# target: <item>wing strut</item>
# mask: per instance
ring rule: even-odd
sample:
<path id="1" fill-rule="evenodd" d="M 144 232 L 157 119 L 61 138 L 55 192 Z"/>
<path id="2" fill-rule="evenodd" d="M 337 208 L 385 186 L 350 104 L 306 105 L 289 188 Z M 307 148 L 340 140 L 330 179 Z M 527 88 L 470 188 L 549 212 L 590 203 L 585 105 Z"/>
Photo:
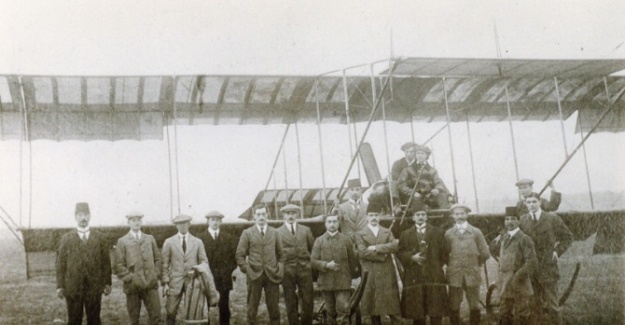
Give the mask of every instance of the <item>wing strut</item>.
<path id="1" fill-rule="evenodd" d="M 458 201 L 457 182 L 455 167 L 454 152 L 453 150 L 452 137 L 450 122 L 451 122 L 447 95 L 446 82 L 445 77 L 442 77 L 444 101 L 446 110 L 447 124 L 448 135 L 449 139 L 450 153 L 451 159 L 452 171 L 454 190 L 454 199 L 456 202 Z"/>
<path id="2" fill-rule="evenodd" d="M 320 155 L 321 166 L 322 182 L 322 197 L 324 210 L 324 216 L 327 212 L 327 203 L 326 192 L 325 173 L 323 153 L 322 138 L 321 128 L 320 123 L 321 125 L 320 107 L 319 102 L 318 87 L 319 81 L 318 78 L 315 82 L 315 95 L 317 115 L 317 122 L 318 136 Z"/>
<path id="3" fill-rule="evenodd" d="M 547 182 L 543 187 L 539 193 L 540 195 L 546 190 L 550 183 L 554 180 L 567 164 L 579 149 L 583 146 L 586 141 L 594 132 L 598 127 L 605 117 L 611 112 L 616 102 L 622 97 L 625 92 L 625 87 L 611 100 L 609 100 L 609 92 L 607 97 L 609 101 L 606 110 L 602 114 L 593 127 L 584 137 L 582 140 L 565 160 L 562 164 L 554 174 Z M 606 85 L 606 91 L 607 89 L 607 78 L 604 77 L 604 82 Z"/>
<path id="4" fill-rule="evenodd" d="M 466 124 L 469 149 L 471 167 L 472 177 L 472 181 L 473 185 L 475 202 L 476 206 L 477 213 L 479 213 L 479 205 L 477 189 L 476 183 L 475 172 L 473 154 L 471 136 L 469 118 L 468 114 L 468 110 L 465 109 L 465 118 Z"/>

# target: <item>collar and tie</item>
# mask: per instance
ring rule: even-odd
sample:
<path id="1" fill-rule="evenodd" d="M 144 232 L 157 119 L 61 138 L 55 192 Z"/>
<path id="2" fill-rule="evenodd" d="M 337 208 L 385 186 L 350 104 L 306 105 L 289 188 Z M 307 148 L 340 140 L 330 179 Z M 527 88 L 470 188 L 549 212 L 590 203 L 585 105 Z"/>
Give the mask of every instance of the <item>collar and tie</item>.
<path id="1" fill-rule="evenodd" d="M 295 231 L 294 224 L 292 224 L 290 225 L 291 229 L 291 233 L 294 235 L 295 235 Z"/>
<path id="2" fill-rule="evenodd" d="M 85 230 L 77 230 L 78 233 L 80 238 L 83 243 L 87 243 L 90 231 L 88 228 Z"/>
<path id="3" fill-rule="evenodd" d="M 265 232 L 264 231 L 264 227 L 261 227 L 260 230 L 261 237 L 262 235 L 264 237 Z"/>
<path id="4" fill-rule="evenodd" d="M 183 236 L 182 241 L 182 247 L 183 253 L 187 254 L 186 253 L 186 247 L 187 249 L 186 242 L 186 236 Z"/>
<path id="5" fill-rule="evenodd" d="M 417 227 L 417 231 L 422 234 L 425 234 L 426 229 L 426 225 L 424 225 L 420 227 L 418 225 Z"/>
<path id="6" fill-rule="evenodd" d="M 210 230 L 210 233 L 214 240 L 217 240 L 219 232 L 218 230 Z"/>

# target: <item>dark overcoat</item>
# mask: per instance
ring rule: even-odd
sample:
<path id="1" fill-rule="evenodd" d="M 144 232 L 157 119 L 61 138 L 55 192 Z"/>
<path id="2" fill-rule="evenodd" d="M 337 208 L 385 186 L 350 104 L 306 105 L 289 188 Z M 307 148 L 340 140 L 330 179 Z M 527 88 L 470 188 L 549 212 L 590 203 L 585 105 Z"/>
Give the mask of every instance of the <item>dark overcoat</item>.
<path id="1" fill-rule="evenodd" d="M 573 236 L 571 232 L 558 215 L 548 212 L 542 211 L 538 221 L 533 221 L 530 214 L 526 214 L 521 217 L 520 229 L 533 239 L 538 263 L 538 267 L 534 277 L 541 283 L 553 282 L 559 280 L 558 260 L 553 258 L 553 252 L 557 252 L 558 256 L 562 256 L 571 245 L 573 241 Z"/>
<path id="2" fill-rule="evenodd" d="M 533 291 L 530 279 L 536 268 L 537 262 L 533 240 L 520 230 L 511 237 L 507 233 L 495 239 L 494 244 L 490 246 L 491 254 L 499 261 L 499 270 L 496 285 L 501 298 L 509 298 L 528 297 L 532 295 Z"/>
<path id="3" fill-rule="evenodd" d="M 215 285 L 218 291 L 225 291 L 232 290 L 233 286 L 232 274 L 237 266 L 235 258 L 235 253 L 237 245 L 237 240 L 233 235 L 226 231 L 220 229 L 217 240 L 213 239 L 207 228 L 207 230 L 200 233 L 197 237 L 201 239 L 204 245 L 206 254 L 209 262 L 210 268 L 214 278 Z"/>
<path id="4" fill-rule="evenodd" d="M 361 311 L 362 315 L 400 315 L 400 310 L 399 291 L 395 268 L 392 258 L 392 253 L 396 252 L 398 247 L 397 242 L 390 231 L 380 226 L 377 238 L 368 227 L 366 227 L 355 235 L 355 240 L 363 270 L 369 272 L 369 278 L 364 290 L 361 302 Z M 376 245 L 376 251 L 368 251 L 367 247 Z"/>
<path id="5" fill-rule="evenodd" d="M 87 294 L 99 295 L 103 293 L 104 287 L 112 283 L 111 276 L 112 272 L 111 269 L 110 250 L 104 236 L 97 230 L 91 229 L 87 242 L 83 243 L 76 230 L 71 231 L 63 235 L 59 243 L 56 266 L 57 288 L 63 288 L 65 296 L 75 296 L 84 292 Z"/>
<path id="6" fill-rule="evenodd" d="M 399 242 L 399 250 L 397 255 L 404 268 L 403 287 L 401 302 L 402 317 L 412 319 L 424 318 L 426 315 L 442 317 L 448 315 L 448 298 L 445 274 L 442 267 L 446 264 L 447 254 L 445 250 L 445 244 L 444 231 L 437 227 L 427 224 L 423 242 L 418 239 L 416 227 L 412 227 L 402 232 Z M 425 251 L 423 255 L 426 259 L 422 266 L 412 260 L 412 255 Z"/>

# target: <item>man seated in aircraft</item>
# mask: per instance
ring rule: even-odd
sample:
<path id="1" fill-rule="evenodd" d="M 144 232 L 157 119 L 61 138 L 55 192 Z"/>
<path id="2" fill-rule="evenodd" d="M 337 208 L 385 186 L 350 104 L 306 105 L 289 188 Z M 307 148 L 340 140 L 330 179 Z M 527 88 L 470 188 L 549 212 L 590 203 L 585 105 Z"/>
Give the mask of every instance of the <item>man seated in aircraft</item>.
<path id="1" fill-rule="evenodd" d="M 348 187 L 347 194 L 349 200 L 339 205 L 337 212 L 338 219 L 340 224 L 340 229 L 342 233 L 347 235 L 353 239 L 353 235 L 364 228 L 367 224 L 366 213 L 367 203 L 362 200 L 362 189 L 360 179 L 350 179 L 348 182 Z"/>
<path id="2" fill-rule="evenodd" d="M 436 169 L 429 165 L 427 161 L 432 151 L 426 146 L 417 145 L 415 148 L 416 163 L 411 164 L 402 171 L 397 182 L 398 193 L 402 204 L 408 204 L 412 195 L 412 201 L 418 201 L 415 203 L 423 203 L 435 209 L 446 209 L 450 207 L 449 198 L 449 192 L 445 185 L 438 175 Z"/>
<path id="3" fill-rule="evenodd" d="M 516 206 L 518 216 L 521 216 L 529 212 L 525 202 L 526 197 L 533 192 L 533 187 L 534 181 L 530 179 L 524 178 L 517 181 L 515 185 L 517 186 L 519 194 L 521 198 L 518 202 Z M 540 207 L 542 211 L 552 212 L 557 210 L 561 202 L 561 193 L 557 192 L 552 182 L 547 185 L 551 188 L 551 196 L 549 201 L 541 197 L 540 203 Z"/>
<path id="4" fill-rule="evenodd" d="M 401 149 L 404 153 L 404 158 L 399 159 L 393 163 L 391 171 L 390 180 L 390 187 L 393 198 L 395 202 L 399 203 L 399 194 L 397 188 L 397 182 L 401 174 L 406 167 L 413 165 L 416 161 L 416 149 L 418 145 L 413 142 L 407 142 L 401 146 Z"/>

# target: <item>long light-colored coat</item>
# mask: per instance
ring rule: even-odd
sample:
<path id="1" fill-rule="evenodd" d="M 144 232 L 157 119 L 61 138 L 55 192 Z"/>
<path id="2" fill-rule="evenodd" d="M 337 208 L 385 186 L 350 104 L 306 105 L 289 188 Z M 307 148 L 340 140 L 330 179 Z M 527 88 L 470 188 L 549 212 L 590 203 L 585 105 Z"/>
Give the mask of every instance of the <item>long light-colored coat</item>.
<path id="1" fill-rule="evenodd" d="M 447 277 L 449 286 L 458 287 L 463 287 L 463 280 L 466 281 L 466 286 L 480 286 L 482 279 L 480 274 L 483 263 L 490 257 L 489 248 L 481 231 L 472 225 L 468 224 L 464 234 L 461 234 L 456 225 L 446 231 L 445 236 L 449 254 L 448 260 Z"/>
<path id="2" fill-rule="evenodd" d="M 391 254 L 397 252 L 398 248 L 398 244 L 391 232 L 387 228 L 380 227 L 377 238 L 368 227 L 355 234 L 355 240 L 363 270 L 369 272 L 369 278 L 364 290 L 361 302 L 361 311 L 363 315 L 400 315 L 400 305 L 399 292 L 395 269 Z M 367 246 L 376 245 L 376 251 L 368 251 Z"/>
<path id="3" fill-rule="evenodd" d="M 501 242 L 506 238 L 503 235 L 496 239 L 490 249 L 493 256 L 499 259 L 499 271 L 496 285 L 498 289 L 501 298 L 507 298 L 528 297 L 532 295 L 533 291 L 530 279 L 537 265 L 537 261 L 533 242 L 531 238 L 520 230 L 513 236 L 505 239 L 505 243 Z"/>
<path id="4" fill-rule="evenodd" d="M 163 261 L 163 271 L 162 282 L 169 284 L 170 295 L 177 295 L 181 292 L 184 282 L 190 278 L 186 275 L 191 271 L 194 266 L 204 263 L 208 265 L 208 261 L 202 241 L 188 232 L 188 238 L 186 244 L 186 253 L 183 253 L 182 246 L 178 234 L 175 235 L 165 240 L 162 251 Z"/>
<path id="5" fill-rule="evenodd" d="M 542 211 L 540 219 L 535 223 L 529 214 L 523 215 L 521 218 L 520 228 L 526 234 L 531 237 L 534 242 L 535 249 L 538 262 L 538 267 L 535 273 L 536 279 L 542 283 L 557 281 L 559 279 L 558 260 L 553 258 L 553 252 L 557 252 L 558 256 L 562 256 L 571 245 L 573 240 L 573 236 L 571 232 L 557 214 Z"/>
<path id="6" fill-rule="evenodd" d="M 352 240 L 347 235 L 340 233 L 330 236 L 327 232 L 316 239 L 314 243 L 311 255 L 311 260 L 312 266 L 320 272 L 317 283 L 320 290 L 351 290 L 352 271 L 355 269 L 357 262 L 354 252 Z M 331 271 L 325 268 L 326 263 L 333 261 L 339 265 L 340 269 L 336 271 Z"/>
<path id="7" fill-rule="evenodd" d="M 115 254 L 116 275 L 124 282 L 124 293 L 131 294 L 145 290 L 158 288 L 158 280 L 161 278 L 163 261 L 161 253 L 153 236 L 143 233 L 138 241 L 134 235 L 129 233 L 118 239 Z"/>
<path id="8" fill-rule="evenodd" d="M 284 276 L 284 264 L 285 256 L 283 252 L 282 244 L 277 230 L 268 226 L 264 236 L 260 234 L 257 225 L 244 230 L 240 238 L 235 255 L 236 260 L 242 272 L 246 273 L 248 279 L 253 280 L 257 279 L 264 273 L 273 283 L 281 283 Z"/>

